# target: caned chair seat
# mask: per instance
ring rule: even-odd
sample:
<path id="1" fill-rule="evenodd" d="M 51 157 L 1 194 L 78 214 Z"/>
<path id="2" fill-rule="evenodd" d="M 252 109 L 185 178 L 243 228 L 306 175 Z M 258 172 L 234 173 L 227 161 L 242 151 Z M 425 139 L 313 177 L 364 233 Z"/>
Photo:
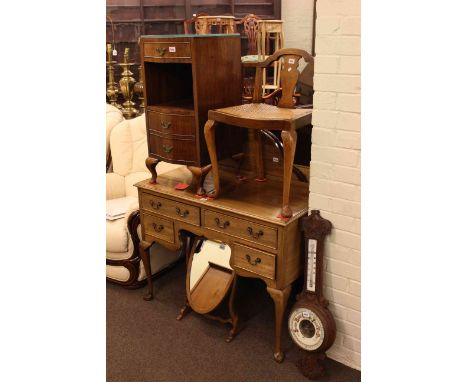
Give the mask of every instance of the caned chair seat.
<path id="1" fill-rule="evenodd" d="M 236 126 L 258 129 L 279 130 L 288 130 L 301 128 L 311 123 L 312 109 L 294 109 L 280 108 L 276 106 L 263 103 L 252 103 L 218 109 L 210 110 L 208 114 L 208 119 Z"/>

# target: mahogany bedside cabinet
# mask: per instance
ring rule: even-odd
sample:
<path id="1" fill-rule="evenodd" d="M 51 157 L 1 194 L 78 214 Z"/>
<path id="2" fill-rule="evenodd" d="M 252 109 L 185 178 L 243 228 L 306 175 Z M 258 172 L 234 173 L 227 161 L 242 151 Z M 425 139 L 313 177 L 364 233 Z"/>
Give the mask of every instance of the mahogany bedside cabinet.
<path id="1" fill-rule="evenodd" d="M 199 195 L 204 195 L 203 184 L 206 174 L 212 168 L 203 130 L 210 109 L 240 104 L 242 92 L 240 34 L 206 34 L 204 35 L 175 35 L 141 36 L 140 43 L 141 61 L 143 65 L 144 90 L 149 155 L 145 163 L 152 174 L 152 182 L 156 183 L 157 175 L 155 167 L 159 161 L 163 161 L 188 166 L 194 177 Z M 238 153 L 245 136 L 239 129 L 226 126 L 218 140 L 218 156 L 229 157 Z"/>

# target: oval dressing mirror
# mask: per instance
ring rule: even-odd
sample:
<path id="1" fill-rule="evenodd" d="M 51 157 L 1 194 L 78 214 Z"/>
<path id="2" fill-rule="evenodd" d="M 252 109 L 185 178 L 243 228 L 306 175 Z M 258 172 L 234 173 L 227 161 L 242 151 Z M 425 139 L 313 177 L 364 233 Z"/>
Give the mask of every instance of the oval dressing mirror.
<path id="1" fill-rule="evenodd" d="M 225 244 L 200 238 L 193 247 L 190 256 L 187 271 L 186 287 L 187 291 L 187 298 L 192 309 L 198 313 L 203 314 L 209 313 L 218 307 L 230 290 L 234 277 L 234 273 L 229 263 L 231 254 L 231 250 L 229 246 Z"/>

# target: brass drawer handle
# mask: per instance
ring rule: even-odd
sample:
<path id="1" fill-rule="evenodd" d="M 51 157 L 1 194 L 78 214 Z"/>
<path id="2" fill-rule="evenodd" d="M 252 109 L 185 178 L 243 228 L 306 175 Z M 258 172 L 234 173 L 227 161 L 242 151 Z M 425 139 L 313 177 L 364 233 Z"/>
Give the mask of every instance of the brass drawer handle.
<path id="1" fill-rule="evenodd" d="M 152 224 L 155 231 L 157 232 L 161 232 L 164 228 L 164 226 L 160 224 L 158 225 L 155 223 Z"/>
<path id="2" fill-rule="evenodd" d="M 157 54 L 158 52 L 160 56 L 164 56 L 166 52 L 166 48 L 164 47 L 157 47 L 156 50 Z"/>
<path id="3" fill-rule="evenodd" d="M 169 153 L 173 150 L 173 146 L 168 146 L 163 144 L 163 150 L 165 153 Z"/>
<path id="4" fill-rule="evenodd" d="M 179 216 L 184 218 L 189 215 L 189 211 L 187 210 L 186 210 L 182 212 L 180 208 L 179 207 L 175 207 L 176 212 Z"/>
<path id="5" fill-rule="evenodd" d="M 161 126 L 163 129 L 167 129 L 171 127 L 171 122 L 163 121 L 161 121 Z"/>
<path id="6" fill-rule="evenodd" d="M 155 203 L 152 199 L 150 202 L 151 207 L 155 209 L 159 209 L 162 205 L 160 201 L 159 203 L 159 201 Z"/>
<path id="7" fill-rule="evenodd" d="M 230 224 L 230 222 L 229 221 L 225 221 L 221 224 L 220 220 L 217 216 L 214 220 L 215 220 L 216 225 L 220 228 L 224 229 L 228 227 Z"/>
<path id="8" fill-rule="evenodd" d="M 263 231 L 262 230 L 258 230 L 260 231 L 254 233 L 253 230 L 253 228 L 249 226 L 247 229 L 249 235 L 253 237 L 253 238 L 258 240 L 260 237 L 264 235 Z"/>
<path id="9" fill-rule="evenodd" d="M 261 263 L 261 259 L 257 257 L 252 263 L 251 258 L 249 254 L 246 254 L 245 257 L 249 264 L 253 266 L 255 266 L 260 263 Z"/>

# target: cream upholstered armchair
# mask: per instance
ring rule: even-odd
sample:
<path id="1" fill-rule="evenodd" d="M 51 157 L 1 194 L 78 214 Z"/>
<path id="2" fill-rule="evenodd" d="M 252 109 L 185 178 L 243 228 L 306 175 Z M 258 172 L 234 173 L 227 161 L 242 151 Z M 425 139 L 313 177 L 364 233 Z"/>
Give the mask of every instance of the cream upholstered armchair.
<path id="1" fill-rule="evenodd" d="M 145 165 L 145 161 L 148 155 L 146 132 L 145 115 L 141 116 L 130 120 L 124 120 L 111 129 L 110 136 L 110 151 L 112 158 L 112 172 L 106 173 L 106 198 L 108 205 L 110 200 L 118 198 L 125 198 L 120 200 L 126 207 L 126 212 L 124 216 L 115 220 L 106 220 L 106 272 L 107 280 L 129 287 L 136 287 L 144 285 L 146 274 L 139 253 L 139 242 L 141 237 L 137 190 L 133 185 L 138 182 L 152 177 Z M 177 261 L 180 255 L 155 244 L 150 250 L 150 261 L 153 274 L 157 273 Z M 157 168 L 158 176 L 174 178 L 182 182 L 190 183 L 192 175 L 186 167 L 163 162 L 159 162 Z"/>
<path id="2" fill-rule="evenodd" d="M 122 112 L 116 107 L 106 103 L 106 171 L 108 171 L 110 167 L 111 161 L 109 141 L 110 139 L 110 133 L 113 127 L 114 127 L 119 123 L 124 120 Z"/>

